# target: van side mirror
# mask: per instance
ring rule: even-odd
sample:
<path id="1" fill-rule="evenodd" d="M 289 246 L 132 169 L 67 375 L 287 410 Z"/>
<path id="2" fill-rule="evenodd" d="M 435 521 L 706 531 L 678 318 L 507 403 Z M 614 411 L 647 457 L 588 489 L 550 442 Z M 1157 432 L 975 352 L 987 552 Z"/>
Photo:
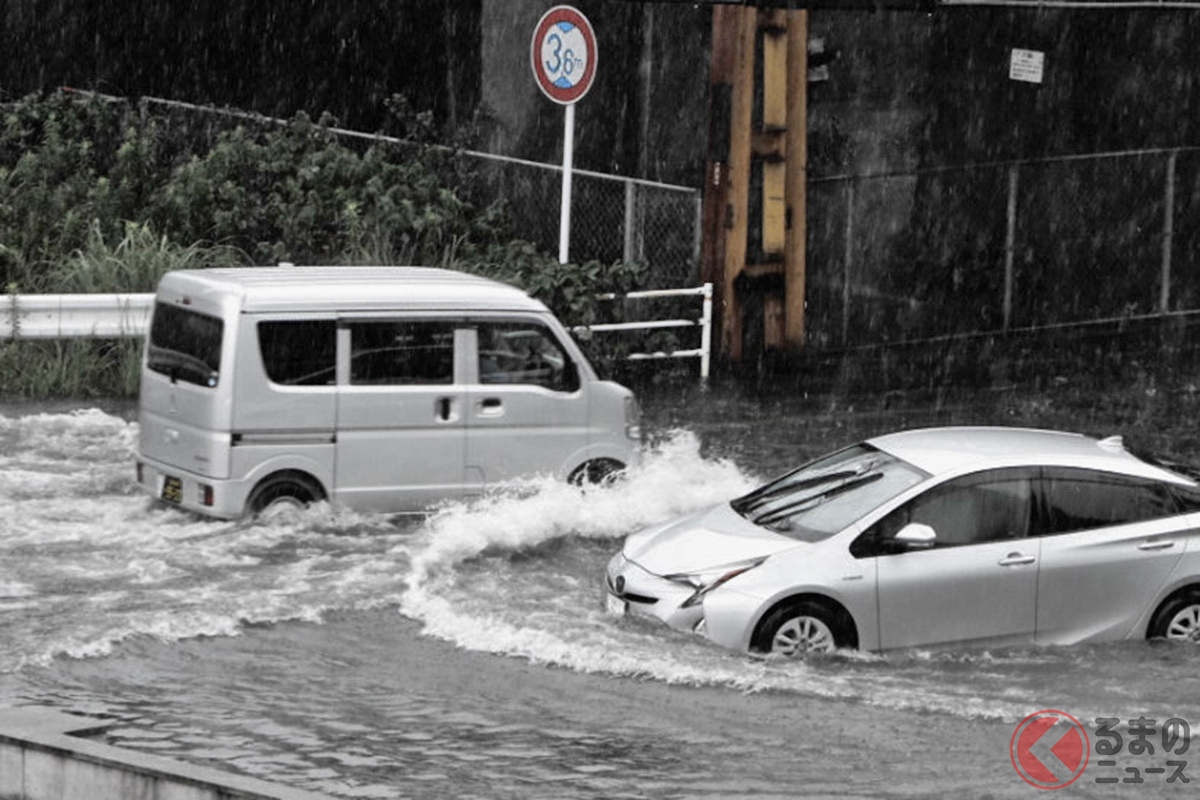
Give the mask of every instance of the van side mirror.
<path id="1" fill-rule="evenodd" d="M 893 539 L 905 550 L 922 550 L 932 548 L 937 538 L 935 530 L 929 525 L 921 523 L 909 523 L 902 528 Z"/>

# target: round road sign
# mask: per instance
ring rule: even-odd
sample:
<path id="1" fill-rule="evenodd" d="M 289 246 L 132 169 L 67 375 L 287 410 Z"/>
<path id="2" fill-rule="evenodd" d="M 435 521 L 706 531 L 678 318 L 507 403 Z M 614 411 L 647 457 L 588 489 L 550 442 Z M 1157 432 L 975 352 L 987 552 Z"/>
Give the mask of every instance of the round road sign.
<path id="1" fill-rule="evenodd" d="M 555 102 L 566 105 L 577 102 L 590 88 L 595 75 L 597 58 L 596 38 L 589 22 L 576 8 L 564 5 L 552 8 L 544 14 L 535 29 L 531 45 L 531 63 L 536 81 L 545 95 Z"/>

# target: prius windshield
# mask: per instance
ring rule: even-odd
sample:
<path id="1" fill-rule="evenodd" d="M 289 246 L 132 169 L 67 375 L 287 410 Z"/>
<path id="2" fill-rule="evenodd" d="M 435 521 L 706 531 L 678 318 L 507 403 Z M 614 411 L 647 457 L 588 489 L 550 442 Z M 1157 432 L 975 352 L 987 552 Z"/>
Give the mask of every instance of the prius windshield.
<path id="1" fill-rule="evenodd" d="M 754 523 L 794 539 L 809 542 L 819 541 L 839 532 L 858 519 L 928 476 L 925 472 L 906 462 L 866 444 L 858 444 L 821 458 L 779 478 L 732 502 L 734 510 Z"/>

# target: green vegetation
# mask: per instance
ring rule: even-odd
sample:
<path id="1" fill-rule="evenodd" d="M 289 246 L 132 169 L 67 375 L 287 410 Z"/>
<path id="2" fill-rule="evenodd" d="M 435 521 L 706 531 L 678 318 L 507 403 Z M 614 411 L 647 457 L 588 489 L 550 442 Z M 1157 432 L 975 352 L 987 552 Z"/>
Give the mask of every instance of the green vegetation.
<path id="1" fill-rule="evenodd" d="M 511 234 L 501 204 L 478 207 L 464 199 L 467 178 L 450 149 L 433 146 L 431 120 L 395 98 L 388 104 L 393 126 L 406 132 L 408 141 L 352 146 L 331 133 L 332 118 L 314 121 L 302 113 L 281 126 L 250 121 L 219 131 L 147 113 L 147 108 L 78 94 L 59 93 L 25 98 L 4 108 L 0 131 L 0 283 L 11 293 L 150 292 L 164 272 L 175 269 L 290 262 L 302 264 L 420 264 L 474 272 L 514 283 L 545 302 L 570 326 L 612 317 L 594 298 L 597 291 L 623 292 L 637 287 L 644 274 L 640 265 L 588 263 L 564 265 Z M 22 396 L 131 396 L 137 392 L 136 342 L 0 342 L 0 393 Z"/>

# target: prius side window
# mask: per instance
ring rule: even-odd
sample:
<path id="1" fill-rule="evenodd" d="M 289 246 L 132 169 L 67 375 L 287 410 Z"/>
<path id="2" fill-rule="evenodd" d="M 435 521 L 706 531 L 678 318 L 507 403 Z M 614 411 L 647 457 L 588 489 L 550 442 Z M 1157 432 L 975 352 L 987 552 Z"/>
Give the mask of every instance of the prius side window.
<path id="1" fill-rule="evenodd" d="M 1165 486 L 1151 481 L 1140 481 L 1081 470 L 1048 470 L 1044 480 L 1044 489 L 1046 497 L 1045 534 L 1058 534 L 1130 523 L 1170 516 L 1178 512 L 1172 496 Z"/>
<path id="2" fill-rule="evenodd" d="M 935 549 L 1025 538 L 1029 531 L 1032 508 L 1032 482 L 1026 474 L 996 471 L 958 479 L 933 488 L 890 513 L 851 545 L 851 554 L 858 558 L 889 553 L 903 552 L 905 548 L 894 547 L 892 540 L 901 529 L 912 522 L 930 526 L 936 532 Z"/>
<path id="3" fill-rule="evenodd" d="M 298 386 L 312 386 L 331 385 L 335 383 L 336 339 L 336 326 L 334 320 L 289 320 L 285 321 L 261 321 L 257 325 L 260 350 L 264 368 L 269 380 L 276 384 Z"/>
<path id="4" fill-rule="evenodd" d="M 439 385 L 452 383 L 454 375 L 454 324 L 449 322 L 419 321 L 384 321 L 358 322 L 349 324 L 351 348 L 350 383 L 356 385 Z"/>

